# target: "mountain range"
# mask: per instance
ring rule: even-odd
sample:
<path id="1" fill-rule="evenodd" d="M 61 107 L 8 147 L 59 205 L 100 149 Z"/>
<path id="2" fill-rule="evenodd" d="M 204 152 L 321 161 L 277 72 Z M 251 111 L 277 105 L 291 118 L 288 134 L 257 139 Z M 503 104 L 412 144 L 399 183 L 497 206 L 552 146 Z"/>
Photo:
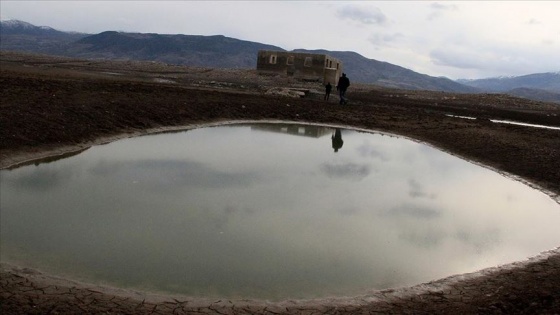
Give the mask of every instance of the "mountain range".
<path id="1" fill-rule="evenodd" d="M 26 22 L 16 20 L 0 21 L 0 50 L 29 52 L 89 59 L 111 59 L 157 61 L 172 64 L 216 68 L 256 68 L 256 58 L 259 50 L 270 50 L 287 51 L 278 46 L 236 39 L 220 35 L 212 36 L 186 35 L 173 35 L 149 33 L 132 33 L 108 31 L 97 34 L 90 34 L 58 31 L 50 27 L 36 26 Z M 517 77 L 454 81 L 448 78 L 436 77 L 418 73 L 400 66 L 364 57 L 357 53 L 348 51 L 308 50 L 298 49 L 294 52 L 306 52 L 327 54 L 342 61 L 345 72 L 349 73 L 353 81 L 393 88 L 416 90 L 426 90 L 468 93 L 488 92 L 493 93 L 505 93 L 533 99 L 560 103 L 560 72 L 535 74 Z"/>

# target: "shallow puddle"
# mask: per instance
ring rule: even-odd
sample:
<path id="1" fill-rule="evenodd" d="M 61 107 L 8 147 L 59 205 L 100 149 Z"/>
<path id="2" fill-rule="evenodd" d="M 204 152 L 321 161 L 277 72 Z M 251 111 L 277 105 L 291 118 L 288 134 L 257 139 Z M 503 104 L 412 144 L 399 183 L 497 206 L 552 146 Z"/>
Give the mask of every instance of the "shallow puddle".
<path id="1" fill-rule="evenodd" d="M 96 283 L 197 296 L 276 299 L 322 297 L 332 295 L 355 295 L 370 290 L 410 285 L 523 259 L 555 247 L 560 241 L 560 206 L 544 194 L 492 171 L 419 143 L 386 135 L 314 126 L 274 124 L 224 126 L 131 138 L 92 148 L 72 157 L 1 172 L 1 248 L 1 260 Z"/>

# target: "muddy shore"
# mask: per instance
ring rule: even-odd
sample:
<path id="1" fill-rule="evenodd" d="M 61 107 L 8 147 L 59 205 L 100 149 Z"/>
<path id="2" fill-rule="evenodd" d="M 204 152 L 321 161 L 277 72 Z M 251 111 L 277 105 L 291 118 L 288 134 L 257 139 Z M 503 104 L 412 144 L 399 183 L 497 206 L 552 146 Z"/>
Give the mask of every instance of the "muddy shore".
<path id="1" fill-rule="evenodd" d="M 352 85 L 349 91 L 350 103 L 340 107 L 334 94 L 329 102 L 322 100 L 322 86 L 316 82 L 299 82 L 288 78 L 259 76 L 252 70 L 225 70 L 179 67 L 155 63 L 91 61 L 1 52 L 0 57 L 0 148 L 1 168 L 7 168 L 39 158 L 80 150 L 96 144 L 147 133 L 234 121 L 261 120 L 287 121 L 336 125 L 376 130 L 408 137 L 426 143 L 513 177 L 541 190 L 560 203 L 560 130 L 494 123 L 490 119 L 505 120 L 560 127 L 560 105 L 538 102 L 500 95 L 481 94 L 476 95 L 390 90 L 364 85 Z M 453 313 L 530 314 L 560 314 L 560 249 L 552 249 L 525 261 L 488 269 L 468 275 L 459 275 L 414 287 L 370 292 L 365 296 L 273 303 L 262 301 L 221 301 L 164 296 L 80 283 L 2 262 L 0 284 L 0 309 L 3 314 L 88 313 L 161 314 L 202 313 L 244 314 L 383 313 L 445 314 Z M 296 89 L 306 94 L 302 99 L 271 93 L 277 87 Z M 477 117 L 465 120 L 456 116 Z"/>

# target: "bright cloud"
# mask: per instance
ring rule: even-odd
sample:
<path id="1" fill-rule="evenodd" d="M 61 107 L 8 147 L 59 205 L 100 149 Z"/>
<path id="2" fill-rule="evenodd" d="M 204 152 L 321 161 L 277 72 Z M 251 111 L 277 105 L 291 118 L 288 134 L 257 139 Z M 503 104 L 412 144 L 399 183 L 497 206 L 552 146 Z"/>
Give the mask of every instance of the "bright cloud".
<path id="1" fill-rule="evenodd" d="M 438 3 L 433 3 L 429 6 L 432 10 L 432 12 L 428 15 L 427 19 L 429 20 L 433 20 L 438 18 L 442 16 L 446 11 L 453 11 L 458 9 L 459 8 L 455 5 L 451 5 Z"/>
<path id="2" fill-rule="evenodd" d="M 364 24 L 373 24 L 382 25 L 386 23 L 387 19 L 386 17 L 380 9 L 376 7 L 368 5 L 358 5 L 353 4 L 349 5 L 346 5 L 337 10 L 337 16 L 341 19 L 347 19 L 358 22 Z"/>

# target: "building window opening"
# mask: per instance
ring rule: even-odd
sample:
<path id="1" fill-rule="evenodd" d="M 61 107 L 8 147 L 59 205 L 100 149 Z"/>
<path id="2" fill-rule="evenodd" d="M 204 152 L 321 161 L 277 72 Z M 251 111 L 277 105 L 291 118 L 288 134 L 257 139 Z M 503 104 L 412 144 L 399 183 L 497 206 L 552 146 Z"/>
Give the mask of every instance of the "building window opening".
<path id="1" fill-rule="evenodd" d="M 287 60 L 286 64 L 289 65 L 293 65 L 294 63 L 294 56 L 289 56 L 287 59 Z"/>
<path id="2" fill-rule="evenodd" d="M 305 57 L 304 64 L 305 67 L 311 67 L 312 65 L 312 58 L 310 57 Z"/>
<path id="3" fill-rule="evenodd" d="M 276 64 L 277 60 L 277 56 L 275 55 L 271 55 L 270 58 L 269 62 L 271 63 L 269 64 Z"/>

